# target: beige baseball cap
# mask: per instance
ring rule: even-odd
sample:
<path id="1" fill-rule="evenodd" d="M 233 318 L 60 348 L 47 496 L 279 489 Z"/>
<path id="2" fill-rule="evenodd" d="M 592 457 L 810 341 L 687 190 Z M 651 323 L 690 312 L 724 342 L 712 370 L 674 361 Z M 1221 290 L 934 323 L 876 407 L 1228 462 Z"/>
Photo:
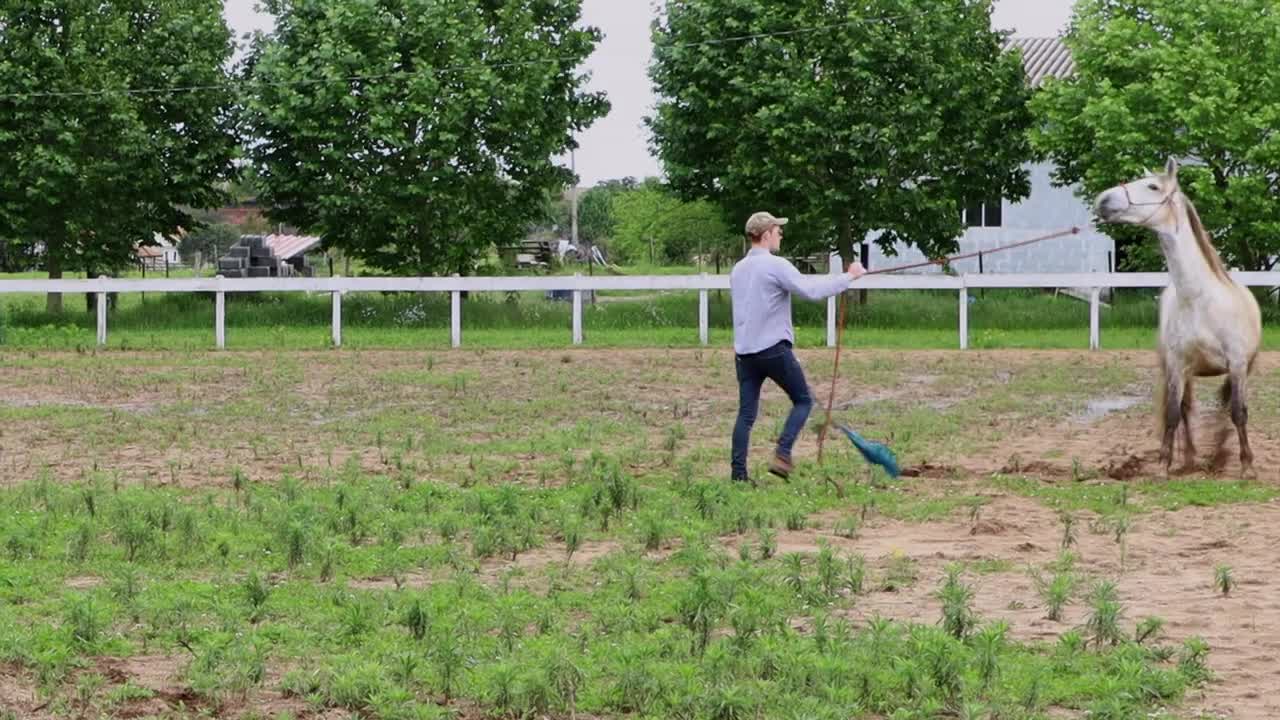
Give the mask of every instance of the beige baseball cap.
<path id="1" fill-rule="evenodd" d="M 774 226 L 779 226 L 787 224 L 789 220 L 785 217 L 780 218 L 776 217 L 769 213 L 761 211 L 753 214 L 747 221 L 745 227 L 746 234 L 753 237 L 758 236 L 766 232 Z"/>

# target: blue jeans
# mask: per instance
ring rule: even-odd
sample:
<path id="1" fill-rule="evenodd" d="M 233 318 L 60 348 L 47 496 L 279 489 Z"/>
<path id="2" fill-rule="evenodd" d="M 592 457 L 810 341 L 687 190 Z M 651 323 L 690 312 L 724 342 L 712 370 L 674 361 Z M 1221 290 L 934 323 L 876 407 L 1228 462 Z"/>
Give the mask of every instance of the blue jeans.
<path id="1" fill-rule="evenodd" d="M 777 454 L 785 460 L 790 460 L 793 446 L 813 407 L 813 401 L 804 374 L 787 340 L 754 354 L 736 356 L 735 363 L 740 395 L 739 410 L 732 438 L 732 475 L 734 479 L 746 479 L 748 450 L 751 430 L 757 417 L 761 390 L 765 379 L 772 380 L 787 393 L 793 405 L 777 444 Z"/>

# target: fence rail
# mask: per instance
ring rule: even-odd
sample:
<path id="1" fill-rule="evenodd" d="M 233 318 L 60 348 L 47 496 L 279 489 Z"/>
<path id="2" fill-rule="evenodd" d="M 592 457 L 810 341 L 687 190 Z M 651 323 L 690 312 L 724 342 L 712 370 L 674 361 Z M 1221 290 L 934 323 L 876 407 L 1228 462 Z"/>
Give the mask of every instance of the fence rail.
<path id="1" fill-rule="evenodd" d="M 708 344 L 708 291 L 729 289 L 729 276 L 704 274 L 676 276 L 582 276 L 496 277 L 304 278 L 257 278 L 115 279 L 106 277 L 68 280 L 0 280 L 0 293 L 97 293 L 97 343 L 104 346 L 107 341 L 107 294 L 139 292 L 202 292 L 215 294 L 215 347 L 225 348 L 226 293 L 289 292 L 330 293 L 332 297 L 332 344 L 342 346 L 342 295 L 352 292 L 448 292 L 451 296 L 451 345 L 462 346 L 462 292 L 572 291 L 571 341 L 574 345 L 583 343 L 582 298 L 583 291 L 698 291 L 699 342 Z M 1090 349 L 1100 349 L 1100 296 L 1103 289 L 1130 288 L 1163 288 L 1169 283 L 1168 273 L 1020 273 L 1014 274 L 944 275 L 940 274 L 878 275 L 863 277 L 851 286 L 858 290 L 950 290 L 958 293 L 959 348 L 968 348 L 968 292 L 974 288 L 1034 289 L 1081 288 L 1089 290 L 1090 314 Z M 1280 287 L 1280 272 L 1235 272 L 1231 274 L 1245 286 Z M 836 297 L 827 302 L 827 345 L 833 347 L 836 341 Z M 830 273 L 835 274 L 843 267 L 839 256 L 831 256 Z"/>

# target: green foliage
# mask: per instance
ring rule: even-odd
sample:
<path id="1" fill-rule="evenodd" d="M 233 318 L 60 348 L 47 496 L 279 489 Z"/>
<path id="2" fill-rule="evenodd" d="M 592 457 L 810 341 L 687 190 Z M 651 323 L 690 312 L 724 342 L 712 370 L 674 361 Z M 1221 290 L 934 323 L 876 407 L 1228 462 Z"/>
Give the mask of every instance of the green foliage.
<path id="1" fill-rule="evenodd" d="M 615 259 L 622 262 L 688 263 L 694 255 L 706 255 L 730 258 L 740 249 L 741 235 L 731 231 L 719 207 L 705 200 L 686 202 L 673 195 L 670 189 L 650 179 L 635 189 L 613 195 L 613 211 L 616 222 L 611 248 Z"/>
<path id="2" fill-rule="evenodd" d="M 607 112 L 602 94 L 582 92 L 586 78 L 575 70 L 596 47 L 599 30 L 575 27 L 581 15 L 581 0 L 550 2 L 523 0 L 508 3 L 436 2 L 329 3 L 323 0 L 272 0 L 265 8 L 277 18 L 274 35 L 256 39 L 249 62 L 250 95 L 246 100 L 246 124 L 259 142 L 249 152 L 259 170 L 263 204 L 277 209 L 271 217 L 322 233 L 329 243 L 378 270 L 409 273 L 468 272 L 492 243 L 517 238 L 544 206 L 546 195 L 572 182 L 569 171 L 552 162 L 575 145 L 571 135 Z M 371 76 L 344 82 L 295 84 L 304 78 Z"/>
<path id="3" fill-rule="evenodd" d="M 581 243 L 592 244 L 602 243 L 614 236 L 617 222 L 615 210 L 616 199 L 633 189 L 636 183 L 633 179 L 628 178 L 621 180 L 611 180 L 602 182 L 580 194 L 578 202 L 578 238 Z M 571 225 L 567 217 L 563 226 L 567 230 Z"/>
<path id="4" fill-rule="evenodd" d="M 1227 565 L 1216 565 L 1215 570 L 1214 586 L 1221 592 L 1224 597 L 1230 594 L 1236 584 L 1231 567 Z"/>
<path id="5" fill-rule="evenodd" d="M 55 3 L 7 3 L 0 7 L 0 198 L 0 237 L 45 243 L 47 269 L 53 278 L 74 267 L 102 273 L 132 263 L 134 245 L 190 225 L 190 216 L 180 208 L 216 206 L 225 197 L 216 185 L 233 175 L 231 161 L 235 148 L 233 97 L 224 68 L 234 49 L 221 2 L 214 0 L 142 0 L 128 4 L 71 0 Z M 176 86 L 213 86 L 199 92 L 146 93 L 126 94 L 128 89 Z M 49 311 L 61 310 L 61 296 L 50 295 Z M 94 91 L 89 94 L 41 95 L 65 91 Z"/>
<path id="6" fill-rule="evenodd" d="M 1123 631 L 1120 626 L 1123 616 L 1123 608 L 1118 598 L 1115 584 L 1109 581 L 1099 581 L 1090 593 L 1088 599 L 1091 609 L 1084 628 L 1096 648 L 1101 648 L 1104 644 L 1117 645 L 1125 639 Z"/>
<path id="7" fill-rule="evenodd" d="M 605 451 L 582 462 L 583 476 L 600 479 L 552 488 L 461 486 L 427 477 L 406 490 L 389 477 L 336 468 L 326 482 L 264 482 L 197 490 L 156 487 L 120 490 L 122 501 L 158 535 L 105 591 L 67 592 L 61 602 L 44 602 L 48 586 L 22 575 L 49 574 L 56 586 L 67 573 L 103 572 L 74 563 L 63 551 L 87 521 L 86 486 L 34 482 L 0 491 L 0 508 L 19 517 L 37 510 L 49 519 L 49 533 L 34 524 L 23 531 L 30 550 L 0 573 L 0 650 L 53 684 L 82 657 L 139 653 L 192 654 L 185 681 L 204 698 L 224 697 L 262 685 L 267 668 L 287 658 L 292 666 L 279 684 L 287 696 L 379 717 L 436 717 L 438 699 L 514 716 L 775 717 L 889 717 L 984 716 L 980 707 L 1044 709 L 1044 702 L 1140 715 L 1206 677 L 1204 645 L 1186 645 L 1175 670 L 1160 668 L 1160 655 L 1121 637 L 1087 653 L 1079 633 L 1056 650 L 1012 641 L 1005 624 L 975 625 L 969 591 L 953 567 L 942 590 L 948 621 L 938 628 L 873 618 L 854 626 L 846 619 L 866 570 L 862 556 L 845 556 L 824 541 L 815 554 L 781 553 L 781 558 L 731 561 L 716 550 L 718 539 L 697 532 L 717 525 L 695 512 L 696 494 L 637 477 L 645 500 L 635 518 L 643 529 L 657 507 L 682 538 L 682 550 L 659 559 L 630 544 L 571 567 L 550 558 L 514 574 L 477 574 L 453 543 L 441 543 L 432 529 L 422 545 L 392 546 L 387 540 L 408 517 L 434 529 L 442 516 L 455 516 L 463 535 L 485 526 L 502 536 L 504 520 L 533 523 L 541 534 L 557 534 L 579 496 L 596 493 L 609 508 L 613 457 Z M 311 548 L 344 547 L 334 561 L 339 582 L 320 584 L 312 574 L 290 571 L 278 538 L 296 523 L 305 528 Z M 372 582 L 403 557 L 432 579 L 412 589 Z M 220 563 L 214 541 L 193 545 L 180 556 L 162 549 L 185 535 L 220 539 L 232 547 Z M 113 544 L 99 547 L 84 562 L 118 564 L 127 550 Z M 748 495 L 770 506 L 794 501 L 789 490 L 760 488 Z M 350 547 L 349 510 L 355 506 L 370 536 Z M 99 489 L 102 523 L 116 513 L 110 490 Z M 716 506 L 733 508 L 746 492 L 729 489 Z M 200 579 L 180 571 L 186 562 L 209 568 Z M 630 523 L 619 521 L 609 532 L 625 542 Z M 1155 625 L 1144 621 L 1136 637 L 1149 642 Z M 619 495 L 626 520 L 632 518 L 628 492 Z M 181 507 L 172 523 L 164 520 L 166 507 Z M 96 696 L 129 694 L 114 687 Z"/>
<path id="8" fill-rule="evenodd" d="M 1265 89 L 1280 83 L 1280 19 L 1271 0 L 1245 0 L 1227 3 L 1208 0 L 1151 0 L 1138 4 L 1096 0 L 1079 1 L 1065 41 L 1074 57 L 1077 72 L 1072 79 L 1049 81 L 1031 104 L 1040 121 L 1031 138 L 1038 153 L 1057 164 L 1055 180 L 1064 184 L 1078 183 L 1087 200 L 1109 187 L 1141 177 L 1144 167 L 1160 168 L 1169 156 L 1187 160 L 1179 174 L 1182 187 L 1195 204 L 1227 264 L 1249 270 L 1269 269 L 1280 244 L 1280 210 L 1274 178 L 1280 169 L 1280 138 L 1268 130 L 1280 120 L 1280 98 Z M 1127 226 L 1103 228 L 1122 245 L 1121 269 L 1160 269 L 1164 265 L 1151 232 Z"/>
<path id="9" fill-rule="evenodd" d="M 877 242 L 888 249 L 901 239 L 934 256 L 954 249 L 962 229 L 960 208 L 970 196 L 1021 199 L 1029 193 L 1028 176 L 1021 166 L 1031 154 L 1023 131 L 1032 123 L 1023 68 L 1016 55 L 1001 52 L 1001 37 L 990 28 L 990 1 L 862 0 L 684 0 L 669 3 L 654 31 L 654 59 L 649 72 L 660 100 L 649 122 L 655 147 L 673 187 L 684 197 L 713 199 L 743 221 L 754 210 L 769 209 L 792 218 L 787 243 L 802 251 L 828 247 L 834 237 L 845 254 L 870 231 L 883 230 Z M 725 36 L 748 36 L 795 28 L 823 29 L 736 42 L 706 43 Z"/>
<path id="10" fill-rule="evenodd" d="M 1077 583 L 1076 576 L 1067 569 L 1055 572 L 1050 580 L 1045 580 L 1043 576 L 1037 573 L 1032 577 L 1037 591 L 1046 608 L 1046 619 L 1057 622 L 1062 620 L 1065 607 L 1071 602 Z"/>
<path id="11" fill-rule="evenodd" d="M 1203 684 L 1211 678 L 1211 674 L 1207 667 L 1206 661 L 1209 651 L 1209 647 L 1201 637 L 1193 637 L 1184 641 L 1183 647 L 1179 655 L 1178 664 L 1179 671 L 1190 684 L 1197 685 Z"/>
<path id="12" fill-rule="evenodd" d="M 959 640 L 965 640 L 977 625 L 978 620 L 972 608 L 974 593 L 972 588 L 964 583 L 960 578 L 961 570 L 960 566 L 952 566 L 947 568 L 945 582 L 936 595 L 942 604 L 942 612 L 941 625 L 946 633 Z"/>

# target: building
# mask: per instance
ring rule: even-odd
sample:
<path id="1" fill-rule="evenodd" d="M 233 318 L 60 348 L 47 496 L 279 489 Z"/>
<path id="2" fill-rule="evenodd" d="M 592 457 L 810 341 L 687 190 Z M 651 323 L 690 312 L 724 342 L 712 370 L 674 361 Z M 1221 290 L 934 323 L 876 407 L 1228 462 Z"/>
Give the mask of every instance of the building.
<path id="1" fill-rule="evenodd" d="M 148 270 L 163 270 L 167 267 L 173 267 L 179 265 L 181 261 L 180 255 L 176 247 L 171 240 L 157 233 L 153 235 L 155 245 L 138 245 L 135 249 L 135 257 L 140 266 Z"/>
<path id="2" fill-rule="evenodd" d="M 1030 175 L 1030 195 L 1017 204 L 1002 198 L 968 208 L 963 212 L 967 229 L 959 241 L 959 254 L 995 248 L 1076 227 L 1081 229 L 1079 234 L 998 253 L 981 259 L 976 258 L 957 261 L 951 268 L 960 273 L 1017 273 L 1106 272 L 1114 270 L 1115 242 L 1095 227 L 1091 206 L 1076 195 L 1077 187 L 1055 187 L 1050 180 L 1054 167 L 1050 162 L 1025 165 Z M 1021 50 L 1028 80 L 1032 87 L 1039 87 L 1048 77 L 1064 78 L 1074 74 L 1075 66 L 1068 49 L 1060 38 L 1010 38 L 1005 45 L 1006 51 Z M 870 268 L 875 269 L 922 262 L 927 259 L 917 250 L 900 244 L 897 256 L 886 256 L 873 242 L 878 233 L 868 233 Z M 941 268 L 935 266 L 912 271 L 922 273 L 941 272 Z"/>

